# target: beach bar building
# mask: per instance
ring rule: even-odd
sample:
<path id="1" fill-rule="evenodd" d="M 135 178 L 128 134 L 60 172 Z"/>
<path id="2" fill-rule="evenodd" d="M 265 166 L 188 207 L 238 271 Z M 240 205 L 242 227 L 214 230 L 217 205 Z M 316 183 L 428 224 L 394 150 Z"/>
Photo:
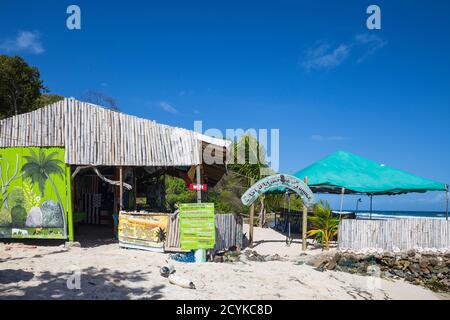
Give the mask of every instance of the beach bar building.
<path id="1" fill-rule="evenodd" d="M 226 172 L 226 160 L 230 142 L 209 137 L 193 131 L 161 124 L 70 98 L 67 98 L 43 108 L 27 113 L 0 120 L 0 238 L 38 238 L 75 239 L 74 225 L 81 220 L 88 224 L 111 223 L 112 217 L 120 211 L 132 211 L 163 212 L 165 199 L 164 180 L 166 175 L 180 177 L 187 183 L 201 183 L 213 187 Z M 214 162 L 210 157 L 224 160 Z M 203 152 L 207 147 L 214 152 Z"/>

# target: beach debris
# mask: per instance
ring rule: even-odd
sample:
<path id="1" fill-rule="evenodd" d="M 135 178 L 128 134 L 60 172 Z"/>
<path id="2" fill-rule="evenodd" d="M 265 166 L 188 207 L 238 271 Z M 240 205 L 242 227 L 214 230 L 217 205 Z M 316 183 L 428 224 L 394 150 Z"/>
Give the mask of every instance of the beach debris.
<path id="1" fill-rule="evenodd" d="M 160 272 L 161 276 L 166 277 L 167 277 L 171 274 L 175 272 L 175 267 L 171 264 L 166 264 L 160 268 Z"/>
<path id="2" fill-rule="evenodd" d="M 195 261 L 195 256 L 194 252 L 190 251 L 191 252 L 181 253 L 175 253 L 170 255 L 169 257 L 173 260 L 180 262 L 190 263 L 194 263 Z"/>
<path id="3" fill-rule="evenodd" d="M 8 251 L 15 248 L 19 248 L 34 249 L 38 247 L 34 245 L 27 245 L 23 243 L 9 243 L 5 245 L 5 250 Z"/>
<path id="4" fill-rule="evenodd" d="M 178 275 L 172 274 L 171 273 L 168 277 L 169 283 L 185 288 L 192 289 L 196 289 L 195 285 L 194 284 L 191 280 L 185 278 Z"/>
<path id="5" fill-rule="evenodd" d="M 229 262 L 231 263 L 240 261 L 241 252 L 237 250 L 229 250 L 227 251 L 220 251 L 215 253 L 211 260 L 213 262 L 218 263 Z"/>
<path id="6" fill-rule="evenodd" d="M 66 241 L 64 244 L 64 248 L 66 249 L 70 249 L 74 247 L 81 248 L 81 244 L 79 242 L 73 241 Z"/>
<path id="7" fill-rule="evenodd" d="M 254 250 L 245 250 L 243 253 L 245 260 L 252 261 L 262 262 L 275 261 L 285 261 L 286 259 L 277 254 L 269 255 L 263 255 Z"/>
<path id="8" fill-rule="evenodd" d="M 306 260 L 306 264 L 315 268 L 318 268 L 325 267 L 328 263 L 333 257 L 333 254 L 331 253 L 325 253 L 316 255 L 309 256 Z"/>

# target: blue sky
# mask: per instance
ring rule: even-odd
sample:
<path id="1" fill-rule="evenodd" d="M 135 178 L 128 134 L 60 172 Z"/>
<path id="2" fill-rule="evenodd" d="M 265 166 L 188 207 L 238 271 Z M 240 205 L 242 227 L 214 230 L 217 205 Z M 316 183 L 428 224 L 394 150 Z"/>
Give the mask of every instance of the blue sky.
<path id="1" fill-rule="evenodd" d="M 245 1 L 166 1 L 162 2 L 126 1 L 38 1 L 1 0 L 0 5 L 0 53 L 18 54 L 40 69 L 42 77 L 52 93 L 79 98 L 88 90 L 100 91 L 115 98 L 124 112 L 193 130 L 193 120 L 202 120 L 204 128 L 280 128 L 280 171 L 292 173 L 337 150 L 346 150 L 401 169 L 446 183 L 450 182 L 449 158 L 450 80 L 450 1 Z M 374 203 L 376 209 L 444 210 L 443 194 L 431 193 L 377 198 Z M 67 30 L 66 25 L 66 7 L 75 3 L 81 7 L 81 30 Z M 366 7 L 376 3 L 381 9 L 381 30 L 367 30 L 366 25 Z M 348 197 L 347 206 L 353 208 L 355 199 Z M 364 198 L 361 207 L 367 209 L 368 201 Z M 336 207 L 337 197 L 331 197 L 332 204 Z"/>

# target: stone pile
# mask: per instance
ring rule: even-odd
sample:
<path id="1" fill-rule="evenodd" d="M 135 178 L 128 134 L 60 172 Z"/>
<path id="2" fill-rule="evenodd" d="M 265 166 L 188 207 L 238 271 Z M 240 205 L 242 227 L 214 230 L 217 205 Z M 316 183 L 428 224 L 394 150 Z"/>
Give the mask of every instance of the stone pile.
<path id="1" fill-rule="evenodd" d="M 266 255 L 260 254 L 257 251 L 248 249 L 242 252 L 233 251 L 229 251 L 224 253 L 215 255 L 212 262 L 232 262 L 230 263 L 241 261 L 241 262 L 248 261 L 260 262 L 275 261 L 285 261 L 286 259 L 282 257 L 277 254 L 270 255 Z"/>
<path id="2" fill-rule="evenodd" d="M 333 270 L 372 276 L 378 276 L 386 278 L 403 279 L 411 283 L 424 286 L 436 291 L 450 292 L 450 252 L 426 251 L 411 250 L 406 252 L 386 252 L 364 253 L 345 252 L 325 253 L 312 258 L 306 263 L 320 271 L 329 270 Z"/>

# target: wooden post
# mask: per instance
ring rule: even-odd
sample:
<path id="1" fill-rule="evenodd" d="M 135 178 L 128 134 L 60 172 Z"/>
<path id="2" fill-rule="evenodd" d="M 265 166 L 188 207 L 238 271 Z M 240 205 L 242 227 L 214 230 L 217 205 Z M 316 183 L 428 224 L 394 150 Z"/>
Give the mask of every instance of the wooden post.
<path id="1" fill-rule="evenodd" d="M 70 165 L 66 165 L 66 177 L 67 189 L 66 198 L 68 217 L 66 221 L 67 221 L 68 227 L 68 237 L 69 241 L 73 241 L 75 240 L 74 229 L 73 216 L 74 212 L 75 190 L 74 182 L 71 177 L 71 167 Z"/>
<path id="2" fill-rule="evenodd" d="M 370 212 L 369 217 L 371 221 L 372 219 L 373 203 L 373 196 L 374 195 L 370 194 Z"/>
<path id="3" fill-rule="evenodd" d="M 202 193 L 200 188 L 201 182 L 202 184 L 201 175 L 201 169 L 200 165 L 197 165 L 196 170 L 196 175 L 197 193 L 197 203 L 201 203 L 202 201 Z"/>
<path id="4" fill-rule="evenodd" d="M 250 211 L 249 228 L 249 247 L 252 248 L 253 246 L 253 233 L 254 215 L 254 211 L 255 207 L 253 202 L 250 207 Z M 250 180 L 250 184 L 252 185 L 254 184 L 254 180 L 252 177 Z"/>
<path id="5" fill-rule="evenodd" d="M 134 210 L 138 211 L 137 210 L 137 181 L 136 172 L 136 168 L 133 168 L 133 172 L 134 186 L 133 185 L 134 191 Z"/>
<path id="6" fill-rule="evenodd" d="M 253 234 L 254 214 L 254 210 L 255 208 L 253 203 L 250 207 L 250 212 L 249 229 L 249 247 L 252 248 L 253 246 Z"/>
<path id="7" fill-rule="evenodd" d="M 308 209 L 304 203 L 303 204 L 302 226 L 302 249 L 304 252 L 307 248 L 306 236 L 307 234 L 307 221 Z M 308 177 L 304 177 L 304 180 L 305 184 L 308 184 Z"/>
<path id="8" fill-rule="evenodd" d="M 119 168 L 119 179 L 120 183 L 119 190 L 119 213 L 122 209 L 123 211 L 123 168 L 121 165 Z"/>

